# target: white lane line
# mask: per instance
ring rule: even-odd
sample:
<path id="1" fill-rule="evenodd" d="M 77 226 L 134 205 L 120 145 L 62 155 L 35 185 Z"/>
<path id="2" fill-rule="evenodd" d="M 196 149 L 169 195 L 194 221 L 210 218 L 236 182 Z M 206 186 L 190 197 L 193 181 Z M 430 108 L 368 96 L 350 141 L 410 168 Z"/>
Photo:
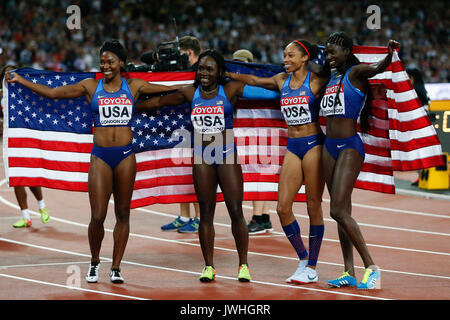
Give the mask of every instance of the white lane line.
<path id="1" fill-rule="evenodd" d="M 430 254 L 435 254 L 439 255 L 450 256 L 450 253 L 444 252 L 431 251 L 427 250 L 415 249 L 399 247 L 382 245 L 373 244 L 367 243 L 366 245 L 369 247 L 385 248 L 386 249 L 405 251 L 421 253 Z M 165 213 L 162 213 L 157 211 L 141 208 L 134 209 L 135 210 L 153 214 L 175 218 L 177 217 L 177 215 Z M 214 225 L 231 228 L 231 225 L 222 223 L 216 223 L 215 221 Z M 323 238 L 323 241 L 327 241 L 332 242 L 339 243 L 339 240 L 335 239 Z M 281 232 L 273 231 L 272 234 L 277 235 L 285 235 Z M 308 239 L 307 235 L 302 235 L 302 238 Z M 191 242 L 192 240 L 186 240 Z M 0 199 L 1 201 L 1 196 Z"/>
<path id="2" fill-rule="evenodd" d="M 391 208 L 387 207 L 375 206 L 357 203 L 352 202 L 352 206 L 375 210 L 386 211 L 397 213 L 401 213 L 406 214 L 424 216 L 428 217 L 439 218 L 450 219 L 450 215 L 443 215 L 428 213 L 420 211 L 416 211 L 410 210 Z M 330 202 L 330 199 L 323 199 L 323 201 L 328 202 Z"/>
<path id="3" fill-rule="evenodd" d="M 86 264 L 91 263 L 88 261 L 79 261 L 75 262 L 69 262 L 53 263 L 49 263 L 31 264 L 11 265 L 6 265 L 0 266 L 0 270 L 5 269 L 19 268 L 36 267 L 58 266 L 65 265 L 71 265 Z"/>
<path id="4" fill-rule="evenodd" d="M 88 289 L 72 286 L 64 285 L 56 283 L 37 280 L 28 278 L 9 275 L 0 273 L 0 276 L 3 277 L 17 280 L 30 282 L 42 285 L 53 286 L 66 289 L 93 293 L 111 296 L 120 297 L 128 299 L 139 300 L 151 300 L 149 299 L 126 295 L 117 294 L 109 292 L 94 290 Z"/>
<path id="5" fill-rule="evenodd" d="M 304 287 L 305 286 L 298 286 L 261 281 L 252 280 L 252 283 L 254 283 L 276 287 L 282 287 L 300 290 L 320 292 L 324 293 L 356 297 L 361 298 L 380 300 L 392 300 L 387 298 L 378 297 L 333 291 L 332 289 L 328 290 Z M 187 270 L 159 266 L 140 263 L 124 260 L 122 260 L 122 263 L 142 267 L 184 273 L 195 275 L 200 275 L 200 273 Z M 21 280 L 29 281 L 43 284 L 54 285 L 71 289 L 76 289 L 84 291 L 90 291 L 94 292 L 96 291 L 86 289 L 78 288 L 70 286 L 44 282 L 30 279 L 0 274 L 0 276 L 4 276 Z M 0 238 L 0 241 L 3 241 L 45 250 L 56 251 L 51 248 L 9 239 Z M 238 281 L 235 277 L 216 275 L 216 278 L 220 278 L 234 281 Z M 67 254 L 85 256 L 85 254 L 64 250 L 60 251 Z M 144 299 L 139 297 L 122 296 L 137 299 Z M 118 294 L 110 294 L 114 296 Z"/>
<path id="6" fill-rule="evenodd" d="M 370 244 L 366 245 L 381 248 L 397 250 L 440 255 L 450 255 L 450 253 L 438 252 L 423 250 L 404 248 Z M 183 241 L 167 239 L 145 235 L 130 233 L 131 236 L 153 240 L 186 245 L 190 245 L 199 247 L 199 244 L 191 243 Z M 402 271 L 383 269 L 384 271 L 409 275 L 409 274 L 418 275 L 425 277 L 434 277 L 438 278 L 449 279 L 450 277 L 437 275 L 411 273 Z M 68 224 L 86 228 L 88 227 L 88 225 L 52 216 L 53 220 Z M 170 217 L 176 217 L 177 215 L 159 212 L 157 211 L 141 208 L 134 209 L 135 210 Z M 263 256 L 265 256 L 282 259 L 288 259 L 297 260 L 294 258 L 273 255 L 249 251 L 248 254 Z M 19 207 L 0 196 L 0 201 L 12 207 L 20 208 Z M 221 247 L 215 247 L 215 249 L 224 251 L 235 252 L 235 250 Z M 330 263 L 332 262 L 319 261 L 318 263 L 338 266 L 342 266 L 342 264 Z M 215 225 L 230 227 L 230 224 L 215 223 Z M 339 242 L 339 240 L 324 238 L 324 241 Z M 41 214 L 30 210 L 31 214 L 38 216 Z M 105 231 L 111 232 L 114 230 L 105 228 Z M 355 268 L 364 268 L 359 266 L 355 266 Z M 0 185 L 3 183 L 0 180 Z"/>

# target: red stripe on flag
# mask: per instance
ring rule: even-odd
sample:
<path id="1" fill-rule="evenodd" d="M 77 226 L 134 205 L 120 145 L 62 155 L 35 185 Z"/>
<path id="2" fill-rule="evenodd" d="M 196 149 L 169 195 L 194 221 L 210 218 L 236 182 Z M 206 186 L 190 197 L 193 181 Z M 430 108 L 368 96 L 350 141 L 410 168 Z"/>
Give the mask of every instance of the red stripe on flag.
<path id="1" fill-rule="evenodd" d="M 40 186 L 48 188 L 73 191 L 88 192 L 88 186 L 87 182 L 73 182 L 61 180 L 43 178 L 39 177 L 38 178 L 22 177 L 9 177 L 9 184 L 11 187 L 18 186 Z"/>
<path id="2" fill-rule="evenodd" d="M 50 170 L 72 172 L 82 172 L 87 173 L 89 170 L 90 163 L 62 161 L 49 160 L 41 158 L 35 158 L 13 157 L 8 157 L 8 164 L 10 168 L 18 167 L 27 168 L 41 168 Z"/>
<path id="3" fill-rule="evenodd" d="M 8 138 L 8 147 L 13 148 L 32 148 L 51 151 L 79 152 L 80 153 L 90 153 L 92 149 L 93 143 L 80 143 L 60 141 L 56 140 L 52 141 L 48 141 L 42 140 L 35 138 L 18 138 Z"/>

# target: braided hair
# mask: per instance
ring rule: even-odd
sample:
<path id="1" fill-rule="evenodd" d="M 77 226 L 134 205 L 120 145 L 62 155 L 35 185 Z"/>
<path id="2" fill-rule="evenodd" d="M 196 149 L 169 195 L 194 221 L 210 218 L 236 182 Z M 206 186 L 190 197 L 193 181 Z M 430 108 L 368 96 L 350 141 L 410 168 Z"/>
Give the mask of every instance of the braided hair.
<path id="1" fill-rule="evenodd" d="M 346 48 L 350 50 L 350 53 L 347 57 L 347 59 L 344 63 L 344 70 L 342 78 L 340 80 L 337 93 L 335 99 L 339 94 L 342 83 L 346 73 L 352 66 L 360 64 L 359 60 L 352 52 L 353 45 L 353 41 L 346 33 L 342 32 L 335 32 L 330 35 L 327 40 L 325 44 L 332 44 L 340 46 L 345 49 Z M 360 128 L 363 133 L 367 132 L 370 126 L 369 119 L 372 113 L 371 106 L 372 99 L 373 99 L 368 80 L 367 81 L 367 86 L 368 90 L 364 106 L 360 114 Z"/>
<path id="2" fill-rule="evenodd" d="M 224 58 L 220 52 L 214 49 L 208 49 L 200 54 L 198 61 L 200 62 L 202 58 L 209 56 L 210 57 L 214 59 L 217 65 L 218 69 L 218 75 L 217 80 L 218 84 L 223 85 L 226 83 L 225 79 L 226 65 L 225 60 Z M 200 85 L 200 81 L 197 76 L 198 74 L 198 70 L 195 77 L 194 85 L 195 89 L 196 88 Z"/>

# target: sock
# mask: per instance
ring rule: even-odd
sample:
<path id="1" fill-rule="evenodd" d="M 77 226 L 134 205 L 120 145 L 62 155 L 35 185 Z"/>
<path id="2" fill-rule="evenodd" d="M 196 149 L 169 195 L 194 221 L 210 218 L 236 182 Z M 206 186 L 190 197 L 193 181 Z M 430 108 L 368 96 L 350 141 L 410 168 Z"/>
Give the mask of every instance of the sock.
<path id="1" fill-rule="evenodd" d="M 40 200 L 38 201 L 39 209 L 44 209 L 45 207 L 45 202 L 43 198 L 42 200 Z"/>
<path id="2" fill-rule="evenodd" d="M 322 241 L 324 232 L 324 225 L 310 225 L 309 246 L 309 256 L 308 265 L 312 266 L 316 266 L 319 254 Z"/>
<path id="3" fill-rule="evenodd" d="M 188 217 L 180 216 L 180 218 L 183 222 L 187 222 L 191 219 Z"/>
<path id="4" fill-rule="evenodd" d="M 285 233 L 291 244 L 294 248 L 296 251 L 299 258 L 301 259 L 305 258 L 308 254 L 306 249 L 301 238 L 300 229 L 300 228 L 296 220 L 295 221 L 288 225 L 282 227 Z"/>
<path id="5" fill-rule="evenodd" d="M 262 214 L 261 217 L 262 222 L 268 222 L 270 221 L 270 217 L 269 214 Z"/>
<path id="6" fill-rule="evenodd" d="M 23 209 L 25 210 L 21 210 L 22 215 L 24 219 L 29 220 L 31 220 L 31 217 L 28 209 Z"/>

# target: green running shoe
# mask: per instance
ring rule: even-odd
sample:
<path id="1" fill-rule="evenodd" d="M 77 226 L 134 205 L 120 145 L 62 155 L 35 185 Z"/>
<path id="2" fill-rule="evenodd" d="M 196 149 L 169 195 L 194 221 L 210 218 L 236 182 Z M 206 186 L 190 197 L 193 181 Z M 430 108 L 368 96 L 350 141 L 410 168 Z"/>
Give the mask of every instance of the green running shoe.
<path id="1" fill-rule="evenodd" d="M 41 219 L 42 223 L 46 224 L 47 223 L 49 222 L 50 218 L 49 213 L 48 215 L 48 211 L 45 207 L 44 209 L 39 209 L 41 215 Z"/>
<path id="2" fill-rule="evenodd" d="M 209 282 L 214 280 L 215 278 L 216 271 L 215 270 L 212 266 L 205 266 L 202 271 L 202 273 L 199 279 L 202 282 Z"/>
<path id="3" fill-rule="evenodd" d="M 32 222 L 33 221 L 22 218 L 13 224 L 13 227 L 16 228 L 23 228 L 30 227 L 32 226 Z"/>
<path id="4" fill-rule="evenodd" d="M 252 280 L 251 278 L 249 269 L 247 265 L 245 264 L 243 264 L 239 266 L 238 273 L 238 280 L 241 282 L 249 282 Z"/>

